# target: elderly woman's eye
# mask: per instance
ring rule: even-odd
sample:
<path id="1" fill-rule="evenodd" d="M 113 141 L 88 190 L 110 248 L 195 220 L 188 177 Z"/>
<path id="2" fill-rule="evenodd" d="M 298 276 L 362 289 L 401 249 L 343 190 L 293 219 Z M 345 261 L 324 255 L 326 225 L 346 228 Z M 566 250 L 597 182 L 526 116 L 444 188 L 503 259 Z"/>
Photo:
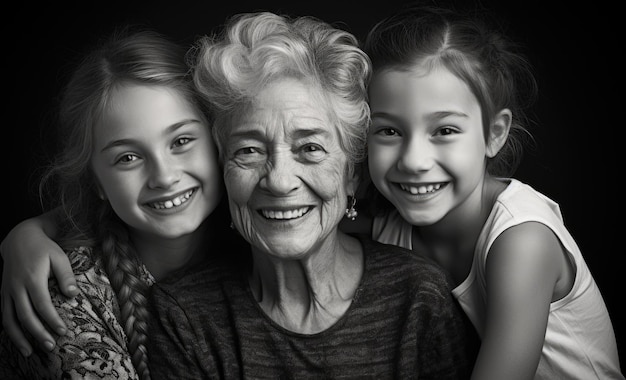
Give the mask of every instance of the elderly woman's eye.
<path id="1" fill-rule="evenodd" d="M 300 151 L 307 159 L 311 159 L 316 160 L 320 159 L 326 154 L 326 150 L 321 146 L 317 144 L 309 143 L 311 144 L 306 144 L 301 147 Z"/>
<path id="2" fill-rule="evenodd" d="M 251 147 L 246 147 L 238 150 L 237 150 L 236 154 L 247 155 L 252 154 L 259 153 L 259 151 L 257 148 Z"/>
<path id="3" fill-rule="evenodd" d="M 264 150 L 258 147 L 251 146 L 248 146 L 237 149 L 235 149 L 232 158 L 243 164 L 243 163 L 248 164 L 262 161 L 266 159 L 266 154 Z"/>
<path id="4" fill-rule="evenodd" d="M 312 144 L 306 144 L 300 149 L 304 152 L 308 154 L 322 154 L 326 153 L 326 151 L 321 145 L 310 143 Z"/>
<path id="5" fill-rule="evenodd" d="M 309 152 L 324 151 L 324 149 L 320 146 L 316 144 L 308 144 L 303 147 L 303 149 L 304 151 Z"/>

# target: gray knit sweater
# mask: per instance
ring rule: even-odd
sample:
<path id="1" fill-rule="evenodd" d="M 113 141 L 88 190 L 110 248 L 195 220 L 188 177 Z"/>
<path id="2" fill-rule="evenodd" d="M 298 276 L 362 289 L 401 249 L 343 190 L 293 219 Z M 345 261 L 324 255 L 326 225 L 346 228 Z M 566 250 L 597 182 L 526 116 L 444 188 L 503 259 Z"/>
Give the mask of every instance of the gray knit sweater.
<path id="1" fill-rule="evenodd" d="M 214 262 L 154 284 L 151 301 L 153 308 L 149 345 L 150 369 L 154 379 L 385 379 L 465 379 L 469 377 L 471 359 L 468 353 L 467 328 L 460 310 L 451 295 L 451 285 L 445 273 L 435 264 L 405 249 L 376 242 L 365 236 L 359 236 L 365 255 L 364 273 L 349 310 L 332 326 L 321 333 L 308 335 L 291 332 L 274 323 L 260 308 L 251 293 L 243 266 Z"/>

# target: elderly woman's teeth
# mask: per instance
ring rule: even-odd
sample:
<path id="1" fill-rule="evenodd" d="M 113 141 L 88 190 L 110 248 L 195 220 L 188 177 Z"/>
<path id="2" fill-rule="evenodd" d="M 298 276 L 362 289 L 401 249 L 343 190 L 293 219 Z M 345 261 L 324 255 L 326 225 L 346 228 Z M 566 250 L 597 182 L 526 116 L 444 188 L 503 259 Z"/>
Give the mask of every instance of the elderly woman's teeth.
<path id="1" fill-rule="evenodd" d="M 189 199 L 193 193 L 193 190 L 190 191 L 166 201 L 160 202 L 155 202 L 150 204 L 151 207 L 157 209 L 168 209 L 174 207 L 179 206 L 189 200 Z"/>
<path id="2" fill-rule="evenodd" d="M 270 219 L 292 219 L 300 217 L 308 211 L 310 207 L 304 207 L 298 209 L 283 211 L 277 211 L 263 210 L 261 211 L 263 216 Z"/>

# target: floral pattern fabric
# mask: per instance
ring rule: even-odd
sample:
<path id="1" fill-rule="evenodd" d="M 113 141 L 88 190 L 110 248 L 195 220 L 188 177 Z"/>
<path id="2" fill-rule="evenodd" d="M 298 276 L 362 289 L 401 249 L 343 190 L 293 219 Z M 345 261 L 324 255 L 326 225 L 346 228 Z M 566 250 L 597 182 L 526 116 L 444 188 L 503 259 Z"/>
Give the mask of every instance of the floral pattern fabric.
<path id="1" fill-rule="evenodd" d="M 90 250 L 83 246 L 67 253 L 73 268 L 80 293 L 71 300 L 61 293 L 56 280 L 50 279 L 49 288 L 53 303 L 68 328 L 68 332 L 63 336 L 56 336 L 56 347 L 51 351 L 47 351 L 33 341 L 33 352 L 30 357 L 24 358 L 3 330 L 0 336 L 0 379 L 7 379 L 139 379 L 127 349 L 127 338 L 120 321 L 120 312 L 116 297 L 107 276 L 98 260 L 94 260 Z M 142 277 L 150 287 L 154 283 L 154 279 L 142 265 Z"/>

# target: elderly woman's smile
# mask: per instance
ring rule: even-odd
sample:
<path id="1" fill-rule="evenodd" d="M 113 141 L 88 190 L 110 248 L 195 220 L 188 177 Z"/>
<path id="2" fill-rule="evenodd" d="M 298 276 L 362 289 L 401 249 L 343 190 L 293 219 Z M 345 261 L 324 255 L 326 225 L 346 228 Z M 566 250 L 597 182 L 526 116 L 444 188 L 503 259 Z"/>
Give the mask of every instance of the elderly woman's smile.
<path id="1" fill-rule="evenodd" d="M 159 323 L 152 324 L 163 332 L 151 349 L 159 358 L 151 363 L 163 378 L 276 378 L 410 378 L 465 379 L 464 325 L 444 272 L 409 250 L 373 241 L 368 234 L 344 231 L 338 226 L 342 220 L 354 221 L 356 194 L 370 120 L 367 86 L 371 71 L 370 62 L 353 35 L 312 17 L 294 18 L 263 12 L 233 16 L 222 35 L 202 39 L 195 61 L 194 80 L 213 111 L 212 132 L 218 145 L 232 224 L 249 245 L 226 247 L 225 255 L 170 284 L 154 284 Z M 166 365 L 174 361 L 184 362 L 184 368 Z"/>
<path id="2" fill-rule="evenodd" d="M 356 185 L 348 175 L 346 154 L 341 148 L 337 128 L 330 120 L 327 103 L 319 90 L 303 81 L 287 78 L 278 81 L 260 90 L 251 106 L 233 124 L 229 134 L 224 166 L 225 180 L 229 195 L 230 206 L 235 226 L 254 247 L 258 243 L 274 253 L 291 254 L 301 256 L 325 239 L 334 238 L 337 223 L 344 216 L 348 191 L 354 191 Z"/>
<path id="3" fill-rule="evenodd" d="M 290 210 L 270 210 L 264 209 L 258 210 L 264 217 L 268 219 L 283 220 L 287 220 L 299 218 L 305 214 L 311 209 L 308 207 L 303 207 Z"/>

